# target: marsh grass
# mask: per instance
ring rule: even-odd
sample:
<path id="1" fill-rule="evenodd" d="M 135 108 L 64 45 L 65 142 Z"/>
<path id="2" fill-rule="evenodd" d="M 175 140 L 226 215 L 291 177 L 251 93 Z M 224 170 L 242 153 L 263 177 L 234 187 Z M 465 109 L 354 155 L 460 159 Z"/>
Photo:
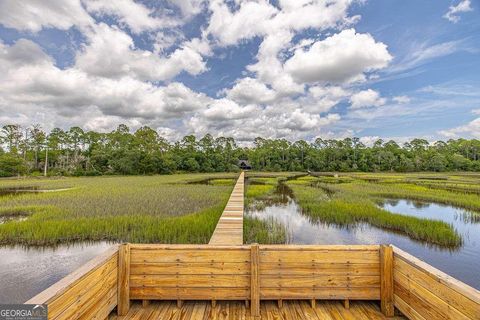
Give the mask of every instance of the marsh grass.
<path id="1" fill-rule="evenodd" d="M 326 173 L 313 176 L 299 177 L 295 179 L 271 180 L 270 185 L 283 181 L 292 189 L 295 197 L 305 214 L 309 216 L 312 221 L 328 223 L 346 227 L 362 223 L 366 223 L 379 228 L 406 235 L 414 239 L 443 246 L 456 247 L 462 245 L 462 238 L 450 224 L 437 220 L 426 219 L 394 213 L 381 209 L 377 204 L 380 199 L 389 198 L 407 199 L 447 204 L 467 209 L 480 210 L 480 197 L 475 194 L 479 187 L 478 175 L 456 174 L 451 175 L 430 173 L 415 174 L 379 173 L 354 173 L 330 174 Z M 252 201 L 250 205 L 267 204 L 275 189 L 270 186 L 263 188 L 252 185 L 247 193 L 249 198 L 264 201 Z M 255 227 L 256 233 L 263 232 L 262 228 L 268 228 L 258 223 Z"/>
<path id="2" fill-rule="evenodd" d="M 462 242 L 461 238 L 451 225 L 438 220 L 422 219 L 415 217 L 392 213 L 378 207 L 375 202 L 361 195 L 342 191 L 337 189 L 329 199 L 325 201 L 325 193 L 322 189 L 300 184 L 289 184 L 293 191 L 297 201 L 306 214 L 314 220 L 320 221 L 326 223 L 332 223 L 341 226 L 349 226 L 364 222 L 373 226 L 405 234 L 414 239 L 446 246 L 459 246 Z"/>
<path id="3" fill-rule="evenodd" d="M 474 211 L 473 215 L 479 215 L 480 209 L 480 197 L 476 194 L 479 189 L 478 177 L 474 175 L 454 174 L 450 175 L 426 174 L 391 174 L 354 173 L 340 175 L 338 179 L 350 179 L 349 183 L 328 183 L 325 176 L 321 176 L 313 180 L 309 178 L 301 178 L 287 183 L 292 189 L 299 204 L 307 215 L 320 221 L 342 225 L 349 225 L 361 222 L 365 222 L 377 227 L 405 234 L 415 239 L 446 246 L 459 246 L 462 242 L 461 236 L 454 230 L 453 226 L 441 221 L 426 219 L 391 213 L 380 208 L 375 204 L 378 200 L 386 198 L 406 199 L 446 204 Z M 327 176 L 327 180 L 333 178 Z"/>
<path id="4" fill-rule="evenodd" d="M 247 210 L 253 208 L 259 210 L 264 203 L 264 202 L 258 200 L 272 201 L 279 196 L 275 194 L 279 181 L 283 181 L 286 180 L 286 177 L 278 176 L 276 177 L 262 178 L 248 178 L 246 185 L 245 198 L 245 206 Z"/>
<path id="5" fill-rule="evenodd" d="M 268 202 L 274 201 L 279 196 L 275 194 L 279 181 L 283 181 L 300 174 L 298 173 L 292 173 L 268 175 L 267 174 L 253 175 L 249 173 L 250 177 L 247 179 L 245 195 L 245 207 L 249 210 L 260 210 L 266 206 Z M 274 244 L 282 244 L 287 242 L 287 229 L 282 223 L 270 218 L 264 220 L 246 214 L 244 217 L 244 243 L 251 243 Z"/>
<path id="6" fill-rule="evenodd" d="M 244 242 L 247 244 L 253 243 L 266 244 L 283 244 L 287 242 L 287 230 L 285 226 L 280 222 L 271 217 L 265 220 L 262 220 L 258 218 L 247 215 L 244 218 Z"/>
<path id="7" fill-rule="evenodd" d="M 255 179 L 250 179 L 247 184 L 245 196 L 248 199 L 257 199 L 273 193 L 276 187 L 277 183 L 277 179 L 273 178 L 257 178 Z"/>
<path id="8" fill-rule="evenodd" d="M 293 178 L 306 175 L 306 173 L 304 172 L 272 172 L 252 171 L 247 171 L 245 177 L 248 178 L 277 178 L 286 179 Z"/>
<path id="9" fill-rule="evenodd" d="M 0 197 L 0 216 L 18 212 L 29 213 L 28 219 L 24 221 L 10 221 L 0 225 L 0 244 L 50 245 L 64 242 L 102 240 L 144 242 L 183 243 L 207 243 L 223 210 L 233 186 L 223 181 L 225 175 L 200 175 L 191 174 L 166 176 L 70 178 L 58 180 L 38 180 L 34 179 L 17 181 L 0 181 L 0 189 L 4 185 L 12 186 L 33 185 L 55 188 L 71 186 L 75 189 L 53 193 L 8 195 Z M 187 184 L 187 180 L 222 177 L 220 184 L 203 186 Z"/>
<path id="10" fill-rule="evenodd" d="M 423 182 L 413 181 L 410 183 L 417 185 L 427 187 L 431 189 L 436 189 L 450 191 L 459 193 L 476 194 L 480 194 L 480 183 L 457 183 L 459 182 L 451 183 L 440 183 L 429 181 Z"/>
<path id="11" fill-rule="evenodd" d="M 24 221 L 18 222 L 11 221 L 0 226 L 0 244 L 45 245 L 54 245 L 62 243 L 81 241 L 93 241 L 102 240 L 153 243 L 208 243 L 209 240 L 223 209 L 223 204 L 202 211 L 197 213 L 174 218 L 170 217 L 165 218 L 146 215 L 102 217 L 85 217 L 74 219 L 54 219 L 42 222 L 38 213 Z"/>
<path id="12" fill-rule="evenodd" d="M 429 187 L 420 185 L 405 183 L 385 184 L 356 183 L 339 186 L 338 189 L 355 193 L 362 193 L 365 195 L 383 198 L 398 198 L 414 200 L 427 201 L 451 205 L 462 208 L 478 212 L 480 212 L 480 198 L 478 195 L 469 193 L 460 193 L 455 191 L 440 189 L 429 188 Z"/>
<path id="13" fill-rule="evenodd" d="M 220 186 L 231 186 L 235 185 L 236 182 L 235 179 L 214 179 L 210 180 L 211 185 Z"/>

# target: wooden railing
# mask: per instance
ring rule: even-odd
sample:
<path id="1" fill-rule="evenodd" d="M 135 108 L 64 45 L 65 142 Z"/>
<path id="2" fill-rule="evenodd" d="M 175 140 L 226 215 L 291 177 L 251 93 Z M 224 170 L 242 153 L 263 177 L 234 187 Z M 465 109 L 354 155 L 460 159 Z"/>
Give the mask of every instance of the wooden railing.
<path id="1" fill-rule="evenodd" d="M 307 299 L 315 303 L 316 299 L 369 300 L 379 300 L 381 296 L 380 245 L 364 246 L 298 246 L 276 245 L 221 246 L 189 245 L 145 245 L 127 244 L 130 262 L 128 279 L 130 291 L 124 292 L 126 304 L 130 299 L 139 300 L 176 300 L 180 306 L 183 300 L 223 300 L 246 300 L 251 304 L 252 315 L 258 315 L 260 300 L 276 300 L 295 299 Z M 391 300 L 393 311 L 393 296 Z"/>
<path id="2" fill-rule="evenodd" d="M 396 247 L 393 247 L 394 255 L 394 265 L 393 269 L 394 277 L 394 285 L 393 289 L 395 306 L 405 315 L 411 319 L 480 319 L 480 292 L 477 290 L 459 281 Z"/>
<path id="3" fill-rule="evenodd" d="M 48 304 L 48 319 L 105 319 L 117 305 L 118 277 L 118 246 L 114 246 L 102 254 L 96 257 L 69 275 L 26 302 L 28 304 Z"/>
<path id="4" fill-rule="evenodd" d="M 105 318 L 116 305 L 118 314 L 124 315 L 128 312 L 131 300 L 143 300 L 145 305 L 151 300 L 176 300 L 180 307 L 185 300 L 211 300 L 213 305 L 218 300 L 242 300 L 249 304 L 252 316 L 260 316 L 260 300 L 278 300 L 280 307 L 283 300 L 290 299 L 308 300 L 314 305 L 317 300 L 344 300 L 347 308 L 350 300 L 380 300 L 383 313 L 388 316 L 393 316 L 395 307 L 410 319 L 480 319 L 480 292 L 446 275 L 395 247 L 375 245 L 330 246 L 304 245 L 250 245 L 234 246 L 122 244 L 90 262 L 74 273 L 30 300 L 27 303 L 49 303 L 49 319 L 90 319 Z"/>

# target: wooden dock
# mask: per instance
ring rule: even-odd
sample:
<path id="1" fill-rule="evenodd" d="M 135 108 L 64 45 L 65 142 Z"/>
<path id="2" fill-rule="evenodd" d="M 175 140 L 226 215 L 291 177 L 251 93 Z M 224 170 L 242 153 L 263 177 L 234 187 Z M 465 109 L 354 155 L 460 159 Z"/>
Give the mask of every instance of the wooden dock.
<path id="1" fill-rule="evenodd" d="M 225 208 L 218 222 L 215 230 L 209 242 L 210 245 L 243 245 L 243 225 L 244 203 L 244 172 L 241 172 Z"/>
<path id="2" fill-rule="evenodd" d="M 480 292 L 393 246 L 385 245 L 243 245 L 243 200 L 244 174 L 241 173 L 209 244 L 199 245 L 129 244 L 116 245 L 25 303 L 32 304 L 48 304 L 48 319 L 185 319 L 286 319 L 369 319 L 404 318 L 419 320 L 480 319 Z"/>
<path id="3" fill-rule="evenodd" d="M 345 308 L 344 304 L 338 301 L 322 301 L 313 306 L 307 301 L 285 301 L 281 307 L 276 301 L 266 301 L 261 303 L 261 311 L 262 319 L 281 320 L 350 320 L 354 319 L 363 320 L 378 320 L 389 319 L 393 320 L 406 319 L 404 316 L 386 317 L 381 313 L 378 303 L 365 301 L 353 301 L 348 309 Z M 222 301 L 217 303 L 215 307 L 212 307 L 211 303 L 203 301 L 187 301 L 179 308 L 175 302 L 167 301 L 153 301 L 145 307 L 139 302 L 133 303 L 127 315 L 121 316 L 112 313 L 108 319 L 113 320 L 141 319 L 150 320 L 158 319 L 207 320 L 218 320 L 222 319 L 241 320 L 246 320 L 255 319 L 251 315 L 250 310 L 244 303 L 236 301 Z"/>

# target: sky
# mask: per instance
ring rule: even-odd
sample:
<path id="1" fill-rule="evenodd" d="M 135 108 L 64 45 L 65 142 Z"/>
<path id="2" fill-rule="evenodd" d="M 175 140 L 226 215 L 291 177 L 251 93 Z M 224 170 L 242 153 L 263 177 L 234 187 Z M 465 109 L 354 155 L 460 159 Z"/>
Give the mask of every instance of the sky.
<path id="1" fill-rule="evenodd" d="M 107 132 L 124 123 L 133 130 L 147 124 L 171 141 L 189 134 L 233 137 L 241 143 L 250 143 L 255 137 L 315 140 L 318 136 L 325 139 L 359 137 L 367 144 L 379 138 L 402 142 L 417 136 L 431 141 L 461 138 L 480 138 L 480 0 L 161 0 L 153 1 L 115 0 L 0 0 L 0 124 L 41 125 L 47 130 L 80 126 L 87 130 Z"/>

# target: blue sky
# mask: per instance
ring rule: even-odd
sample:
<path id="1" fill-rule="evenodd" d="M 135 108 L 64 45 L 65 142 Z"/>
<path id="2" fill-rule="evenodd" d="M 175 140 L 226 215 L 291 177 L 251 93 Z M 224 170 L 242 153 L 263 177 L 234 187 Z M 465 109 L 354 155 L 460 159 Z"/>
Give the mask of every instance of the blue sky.
<path id="1" fill-rule="evenodd" d="M 248 143 L 256 137 L 298 139 L 361 137 L 366 144 L 378 138 L 402 141 L 416 136 L 432 140 L 458 138 L 480 138 L 480 2 L 476 0 L 435 1 L 375 0 L 365 1 L 279 0 L 273 1 L 255 0 L 168 0 L 158 1 L 54 0 L 46 2 L 31 0 L 0 0 L 0 124 L 17 123 L 26 126 L 39 122 L 45 129 L 78 125 L 90 130 L 110 131 L 123 122 L 133 130 L 143 125 L 151 126 L 168 139 L 175 140 L 187 134 L 229 136 Z"/>

